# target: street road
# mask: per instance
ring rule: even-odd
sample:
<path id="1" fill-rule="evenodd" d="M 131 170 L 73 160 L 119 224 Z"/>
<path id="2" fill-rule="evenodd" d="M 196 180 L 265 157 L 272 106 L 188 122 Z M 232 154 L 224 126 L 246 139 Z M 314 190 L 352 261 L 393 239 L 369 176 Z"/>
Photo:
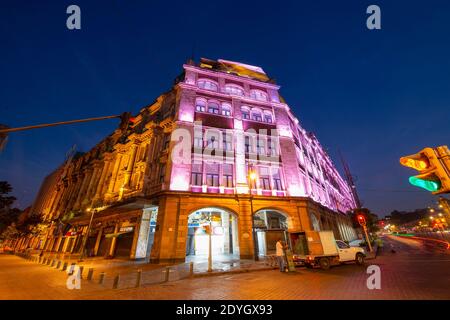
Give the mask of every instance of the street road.
<path id="1" fill-rule="evenodd" d="M 409 239 L 388 236 L 384 238 L 385 243 L 383 251 L 375 260 L 366 261 L 366 267 L 349 265 L 336 266 L 327 271 L 300 268 L 296 274 L 285 274 L 275 270 L 238 274 L 225 274 L 220 276 L 196 278 L 143 287 L 138 289 L 100 289 L 98 285 L 92 285 L 83 279 L 81 290 L 67 290 L 66 284 L 67 275 L 63 272 L 10 255 L 0 255 L 0 299 L 214 299 L 345 299 L 450 299 L 450 254 L 437 252 L 425 247 L 419 242 Z M 381 270 L 381 290 L 369 290 L 366 285 L 367 277 L 366 268 L 370 264 L 377 264 Z M 396 252 L 391 252 L 391 244 Z"/>

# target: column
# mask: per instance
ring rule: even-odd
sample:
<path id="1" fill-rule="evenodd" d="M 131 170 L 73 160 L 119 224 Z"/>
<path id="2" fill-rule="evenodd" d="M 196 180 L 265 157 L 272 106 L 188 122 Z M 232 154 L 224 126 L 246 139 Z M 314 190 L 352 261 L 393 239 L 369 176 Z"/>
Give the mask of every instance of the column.
<path id="1" fill-rule="evenodd" d="M 115 251 L 117 242 L 117 238 L 116 236 L 112 238 L 111 244 L 109 252 L 109 256 L 114 256 Z M 118 233 L 119 231 L 119 223 L 116 223 L 115 226 L 114 233 Z"/>
<path id="2" fill-rule="evenodd" d="M 100 228 L 97 236 L 95 245 L 94 250 L 94 256 L 97 256 L 98 251 L 101 240 L 103 233 L 103 228 L 104 227 Z"/>

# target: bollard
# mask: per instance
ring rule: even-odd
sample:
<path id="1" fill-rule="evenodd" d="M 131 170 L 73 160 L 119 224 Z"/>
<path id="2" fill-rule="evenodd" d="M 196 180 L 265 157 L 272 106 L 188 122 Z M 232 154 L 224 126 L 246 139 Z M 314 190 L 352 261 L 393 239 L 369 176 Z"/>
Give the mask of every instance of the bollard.
<path id="1" fill-rule="evenodd" d="M 165 278 L 164 282 L 168 282 L 169 280 L 170 271 L 170 267 L 166 267 L 165 274 Z"/>
<path id="2" fill-rule="evenodd" d="M 114 277 L 113 287 L 111 288 L 116 289 L 119 287 L 120 278 L 120 275 L 116 275 L 115 279 Z"/>
<path id="3" fill-rule="evenodd" d="M 93 268 L 89 268 L 88 271 L 87 280 L 92 280 L 93 276 L 94 269 Z"/>
<path id="4" fill-rule="evenodd" d="M 99 284 L 102 285 L 104 283 L 105 273 L 103 272 L 101 272 L 99 278 Z"/>
<path id="5" fill-rule="evenodd" d="M 83 274 L 84 266 L 79 266 L 79 269 L 80 279 L 83 279 Z"/>
<path id="6" fill-rule="evenodd" d="M 194 263 L 192 262 L 190 262 L 190 269 L 189 273 L 190 277 L 192 277 L 194 273 Z"/>
<path id="7" fill-rule="evenodd" d="M 69 263 L 65 262 L 64 261 L 63 266 L 61 270 L 62 271 L 66 271 L 67 269 L 68 264 Z"/>
<path id="8" fill-rule="evenodd" d="M 140 268 L 137 272 L 136 284 L 135 287 L 138 288 L 142 285 L 141 284 L 142 271 Z"/>
<path id="9" fill-rule="evenodd" d="M 61 262 L 59 259 L 58 261 L 55 268 L 58 269 L 61 267 Z"/>

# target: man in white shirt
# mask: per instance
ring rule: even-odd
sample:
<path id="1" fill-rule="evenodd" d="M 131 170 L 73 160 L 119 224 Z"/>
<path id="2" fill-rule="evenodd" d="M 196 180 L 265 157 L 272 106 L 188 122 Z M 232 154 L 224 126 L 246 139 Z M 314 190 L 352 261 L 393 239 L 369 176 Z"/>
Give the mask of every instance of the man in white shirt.
<path id="1" fill-rule="evenodd" d="M 276 245 L 276 256 L 278 261 L 279 269 L 280 267 L 280 272 L 284 272 L 285 268 L 285 259 L 284 250 L 284 246 L 280 238 L 277 242 Z"/>

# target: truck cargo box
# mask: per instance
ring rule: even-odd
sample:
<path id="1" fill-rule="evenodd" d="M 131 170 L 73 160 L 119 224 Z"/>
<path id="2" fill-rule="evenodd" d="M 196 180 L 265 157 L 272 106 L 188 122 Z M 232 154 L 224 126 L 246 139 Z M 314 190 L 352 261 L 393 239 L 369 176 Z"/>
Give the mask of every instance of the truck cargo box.
<path id="1" fill-rule="evenodd" d="M 337 255 L 339 254 L 337 249 L 333 231 L 305 231 L 308 247 L 308 254 L 316 256 L 317 255 Z"/>

